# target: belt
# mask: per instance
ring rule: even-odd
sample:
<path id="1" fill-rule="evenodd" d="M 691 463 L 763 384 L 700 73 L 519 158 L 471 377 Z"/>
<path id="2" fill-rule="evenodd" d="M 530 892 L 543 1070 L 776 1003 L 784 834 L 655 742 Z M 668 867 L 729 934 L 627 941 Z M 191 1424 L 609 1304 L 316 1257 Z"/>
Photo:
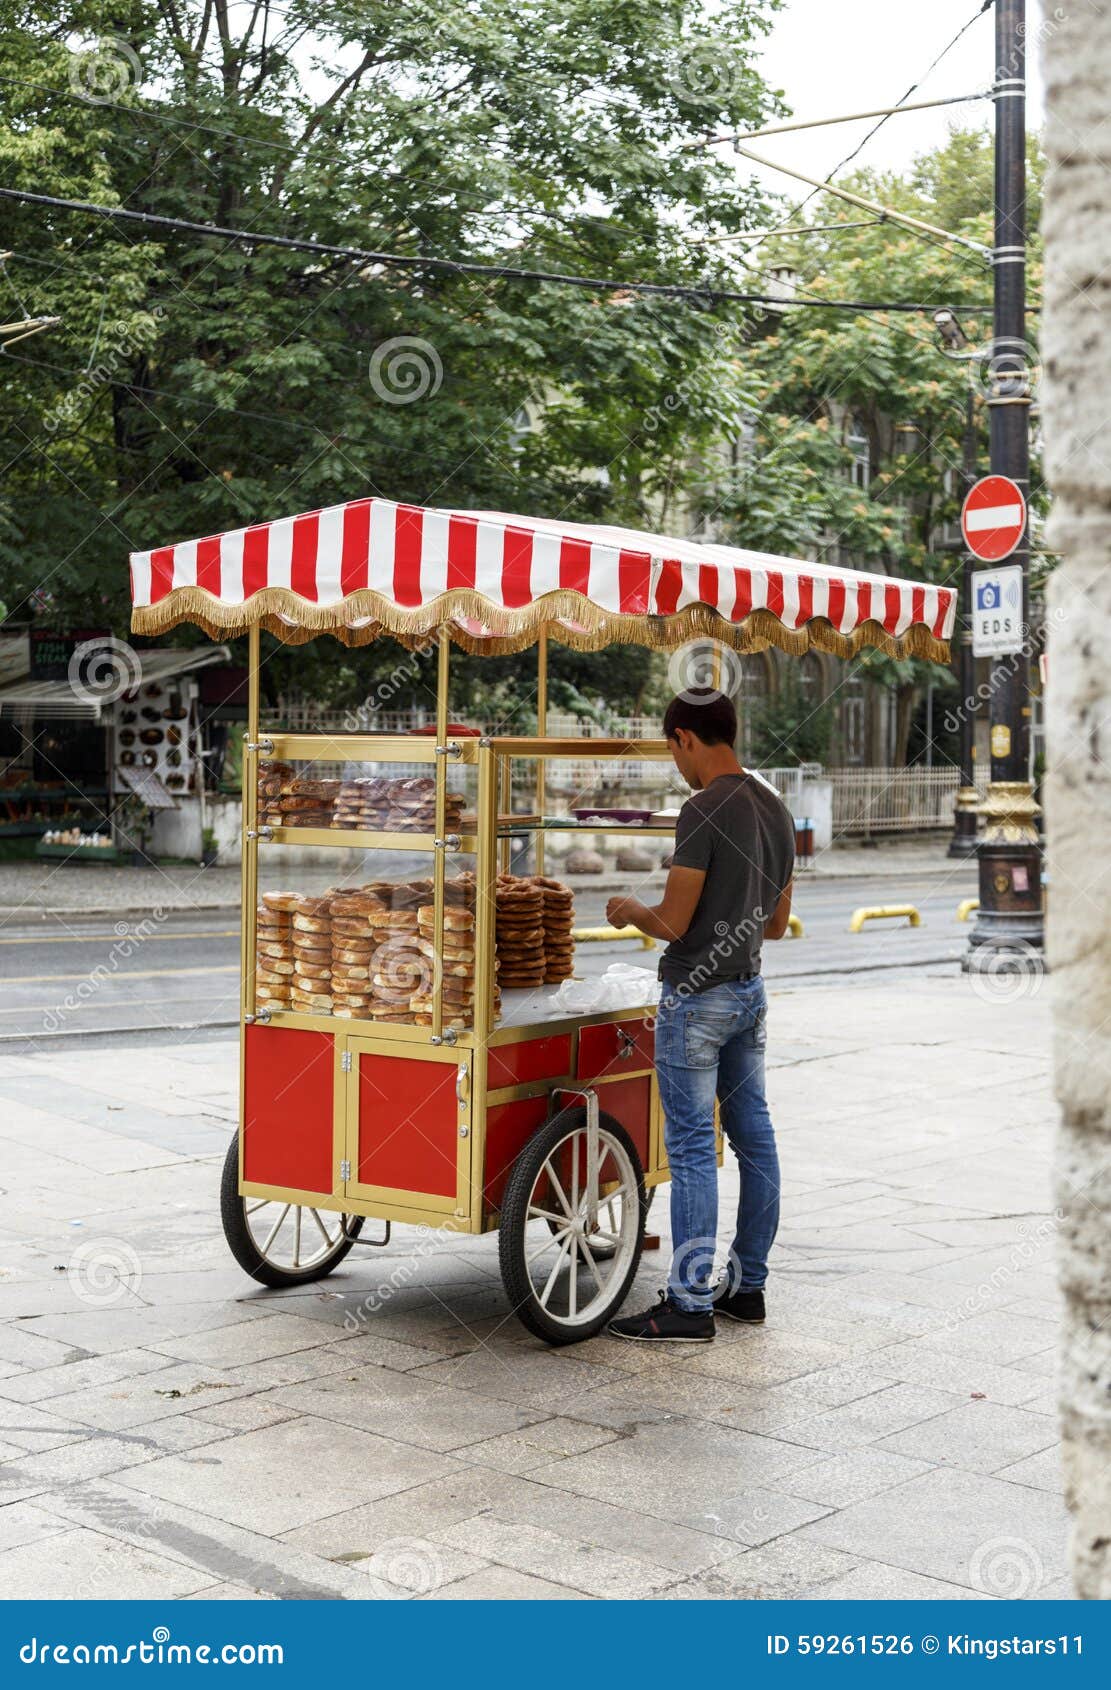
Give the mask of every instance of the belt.
<path id="1" fill-rule="evenodd" d="M 715 986 L 736 983 L 749 983 L 761 977 L 761 969 L 755 969 L 742 973 L 713 979 L 700 986 L 696 991 L 708 990 Z M 664 972 L 664 961 L 662 957 L 658 965 L 657 978 L 661 981 L 666 983 L 667 976 Z"/>

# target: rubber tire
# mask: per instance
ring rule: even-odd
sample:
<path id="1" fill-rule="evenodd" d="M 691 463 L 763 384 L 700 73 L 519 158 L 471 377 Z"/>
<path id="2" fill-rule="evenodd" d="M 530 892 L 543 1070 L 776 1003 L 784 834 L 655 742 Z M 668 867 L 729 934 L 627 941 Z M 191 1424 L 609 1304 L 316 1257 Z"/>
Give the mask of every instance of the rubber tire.
<path id="1" fill-rule="evenodd" d="M 363 1225 L 363 1217 L 344 1216 L 344 1227 L 350 1238 L 320 1263 L 298 1271 L 284 1271 L 265 1260 L 259 1253 L 246 1222 L 243 1198 L 239 1191 L 239 1140 L 237 1132 L 232 1137 L 225 1160 L 221 1183 L 221 1219 L 227 1244 L 238 1265 L 259 1283 L 275 1289 L 314 1282 L 329 1275 L 349 1253 Z"/>
<path id="2" fill-rule="evenodd" d="M 585 1122 L 585 1108 L 578 1106 L 562 1110 L 534 1132 L 513 1164 L 502 1202 L 499 1229 L 499 1259 L 502 1281 L 515 1315 L 530 1332 L 552 1346 L 565 1346 L 596 1336 L 622 1306 L 639 1266 L 645 1229 L 646 1202 L 641 1161 L 628 1133 L 615 1119 L 603 1113 L 599 1120 L 624 1147 L 637 1178 L 639 1199 L 636 1246 L 628 1269 L 604 1310 L 587 1324 L 571 1328 L 547 1315 L 537 1303 L 525 1261 L 526 1217 L 530 1194 L 545 1160 L 570 1129 Z"/>

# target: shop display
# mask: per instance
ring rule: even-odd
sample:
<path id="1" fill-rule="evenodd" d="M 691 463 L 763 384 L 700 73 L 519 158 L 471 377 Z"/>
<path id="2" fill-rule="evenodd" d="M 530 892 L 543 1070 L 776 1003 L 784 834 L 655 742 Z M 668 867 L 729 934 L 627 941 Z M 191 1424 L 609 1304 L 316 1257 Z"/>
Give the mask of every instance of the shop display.
<path id="1" fill-rule="evenodd" d="M 264 894 L 257 915 L 256 978 L 258 1001 L 269 1008 L 412 1025 L 432 1025 L 436 987 L 442 985 L 444 1026 L 460 1028 L 472 1025 L 475 983 L 474 876 L 465 873 L 446 882 L 444 890 L 444 936 L 441 951 L 436 950 L 432 880 L 375 881 L 353 889 L 333 889 L 316 898 L 283 891 Z M 500 1008 L 500 992 L 495 982 L 494 1009 Z"/>
<path id="2" fill-rule="evenodd" d="M 49 829 L 42 834 L 42 844 L 48 846 L 70 846 L 85 849 L 113 849 L 113 843 L 110 836 L 96 832 L 83 832 L 79 826 L 62 829 Z"/>
<path id="3" fill-rule="evenodd" d="M 124 694 L 114 705 L 111 792 L 117 794 L 128 789 L 121 773 L 126 769 L 142 768 L 157 776 L 161 786 L 174 796 L 175 804 L 195 787 L 198 764 L 198 730 L 195 715 L 196 684 L 187 682 L 182 689 L 169 694 L 157 681 Z"/>
<path id="4" fill-rule="evenodd" d="M 260 823 L 273 826 L 319 827 L 336 830 L 431 833 L 435 831 L 435 783 L 433 777 L 357 777 L 343 780 L 298 776 L 291 764 L 268 761 L 260 764 L 258 783 Z M 447 834 L 462 832 L 465 800 L 463 793 L 447 791 L 444 830 Z"/>

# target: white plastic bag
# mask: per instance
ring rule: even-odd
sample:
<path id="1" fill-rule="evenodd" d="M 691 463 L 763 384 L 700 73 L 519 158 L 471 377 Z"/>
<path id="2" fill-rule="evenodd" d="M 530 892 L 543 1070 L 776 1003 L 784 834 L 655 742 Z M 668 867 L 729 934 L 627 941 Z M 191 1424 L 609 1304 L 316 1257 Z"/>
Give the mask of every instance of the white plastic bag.
<path id="1" fill-rule="evenodd" d="M 566 980 L 559 988 L 555 1001 L 559 1009 L 574 1014 L 584 1014 L 616 1009 L 633 1009 L 654 1004 L 659 997 L 660 983 L 653 972 L 618 961 L 610 965 L 602 976 L 584 980 Z"/>

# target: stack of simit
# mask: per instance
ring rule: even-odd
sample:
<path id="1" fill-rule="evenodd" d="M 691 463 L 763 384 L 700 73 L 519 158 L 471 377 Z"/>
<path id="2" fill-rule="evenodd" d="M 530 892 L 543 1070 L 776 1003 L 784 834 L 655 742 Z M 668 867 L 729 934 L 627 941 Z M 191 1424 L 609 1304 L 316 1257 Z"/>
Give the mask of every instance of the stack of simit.
<path id="1" fill-rule="evenodd" d="M 544 894 L 542 888 L 527 879 L 501 874 L 496 882 L 496 951 L 499 985 L 506 989 L 530 989 L 544 984 L 546 971 L 544 914 Z"/>
<path id="2" fill-rule="evenodd" d="M 341 1018 L 364 1018 L 371 1014 L 372 993 L 371 980 L 377 943 L 368 922 L 368 915 L 384 908 L 380 885 L 336 892 L 331 899 L 331 979 L 333 1014 Z"/>
<path id="3" fill-rule="evenodd" d="M 370 1001 L 367 1012 L 374 1020 L 410 1024 L 416 1020 L 410 1000 L 423 991 L 431 972 L 431 962 L 419 949 L 418 910 L 426 900 L 431 882 L 392 884 L 378 908 L 367 911 L 366 920 L 375 945 L 370 985 Z"/>
<path id="4" fill-rule="evenodd" d="M 301 1013 L 328 1015 L 332 1010 L 331 979 L 332 955 L 332 935 L 331 898 L 327 895 L 321 897 L 298 896 L 293 903 L 293 958 L 295 967 L 292 991 L 293 1007 Z"/>
<path id="5" fill-rule="evenodd" d="M 279 802 L 280 824 L 287 827 L 323 828 L 330 827 L 341 784 L 338 780 L 291 775 L 282 780 Z"/>
<path id="6" fill-rule="evenodd" d="M 375 776 L 344 781 L 340 784 L 330 824 L 331 828 L 367 831 L 385 831 L 390 808 L 389 791 L 391 783 L 385 777 Z"/>
<path id="7" fill-rule="evenodd" d="M 558 984 L 573 976 L 574 941 L 572 934 L 574 915 L 573 892 L 558 881 L 550 878 L 534 876 L 531 883 L 541 890 L 543 900 L 542 921 L 544 930 L 545 984 Z"/>
<path id="8" fill-rule="evenodd" d="M 284 784 L 294 778 L 293 764 L 277 761 L 266 761 L 259 764 L 257 783 L 258 801 L 258 825 L 280 826 L 283 822 L 281 796 Z"/>
<path id="9" fill-rule="evenodd" d="M 277 1011 L 292 1009 L 292 978 L 294 974 L 293 945 L 293 909 L 296 902 L 296 894 L 279 892 L 266 892 L 256 911 L 256 949 L 255 994 L 256 1007 Z"/>

